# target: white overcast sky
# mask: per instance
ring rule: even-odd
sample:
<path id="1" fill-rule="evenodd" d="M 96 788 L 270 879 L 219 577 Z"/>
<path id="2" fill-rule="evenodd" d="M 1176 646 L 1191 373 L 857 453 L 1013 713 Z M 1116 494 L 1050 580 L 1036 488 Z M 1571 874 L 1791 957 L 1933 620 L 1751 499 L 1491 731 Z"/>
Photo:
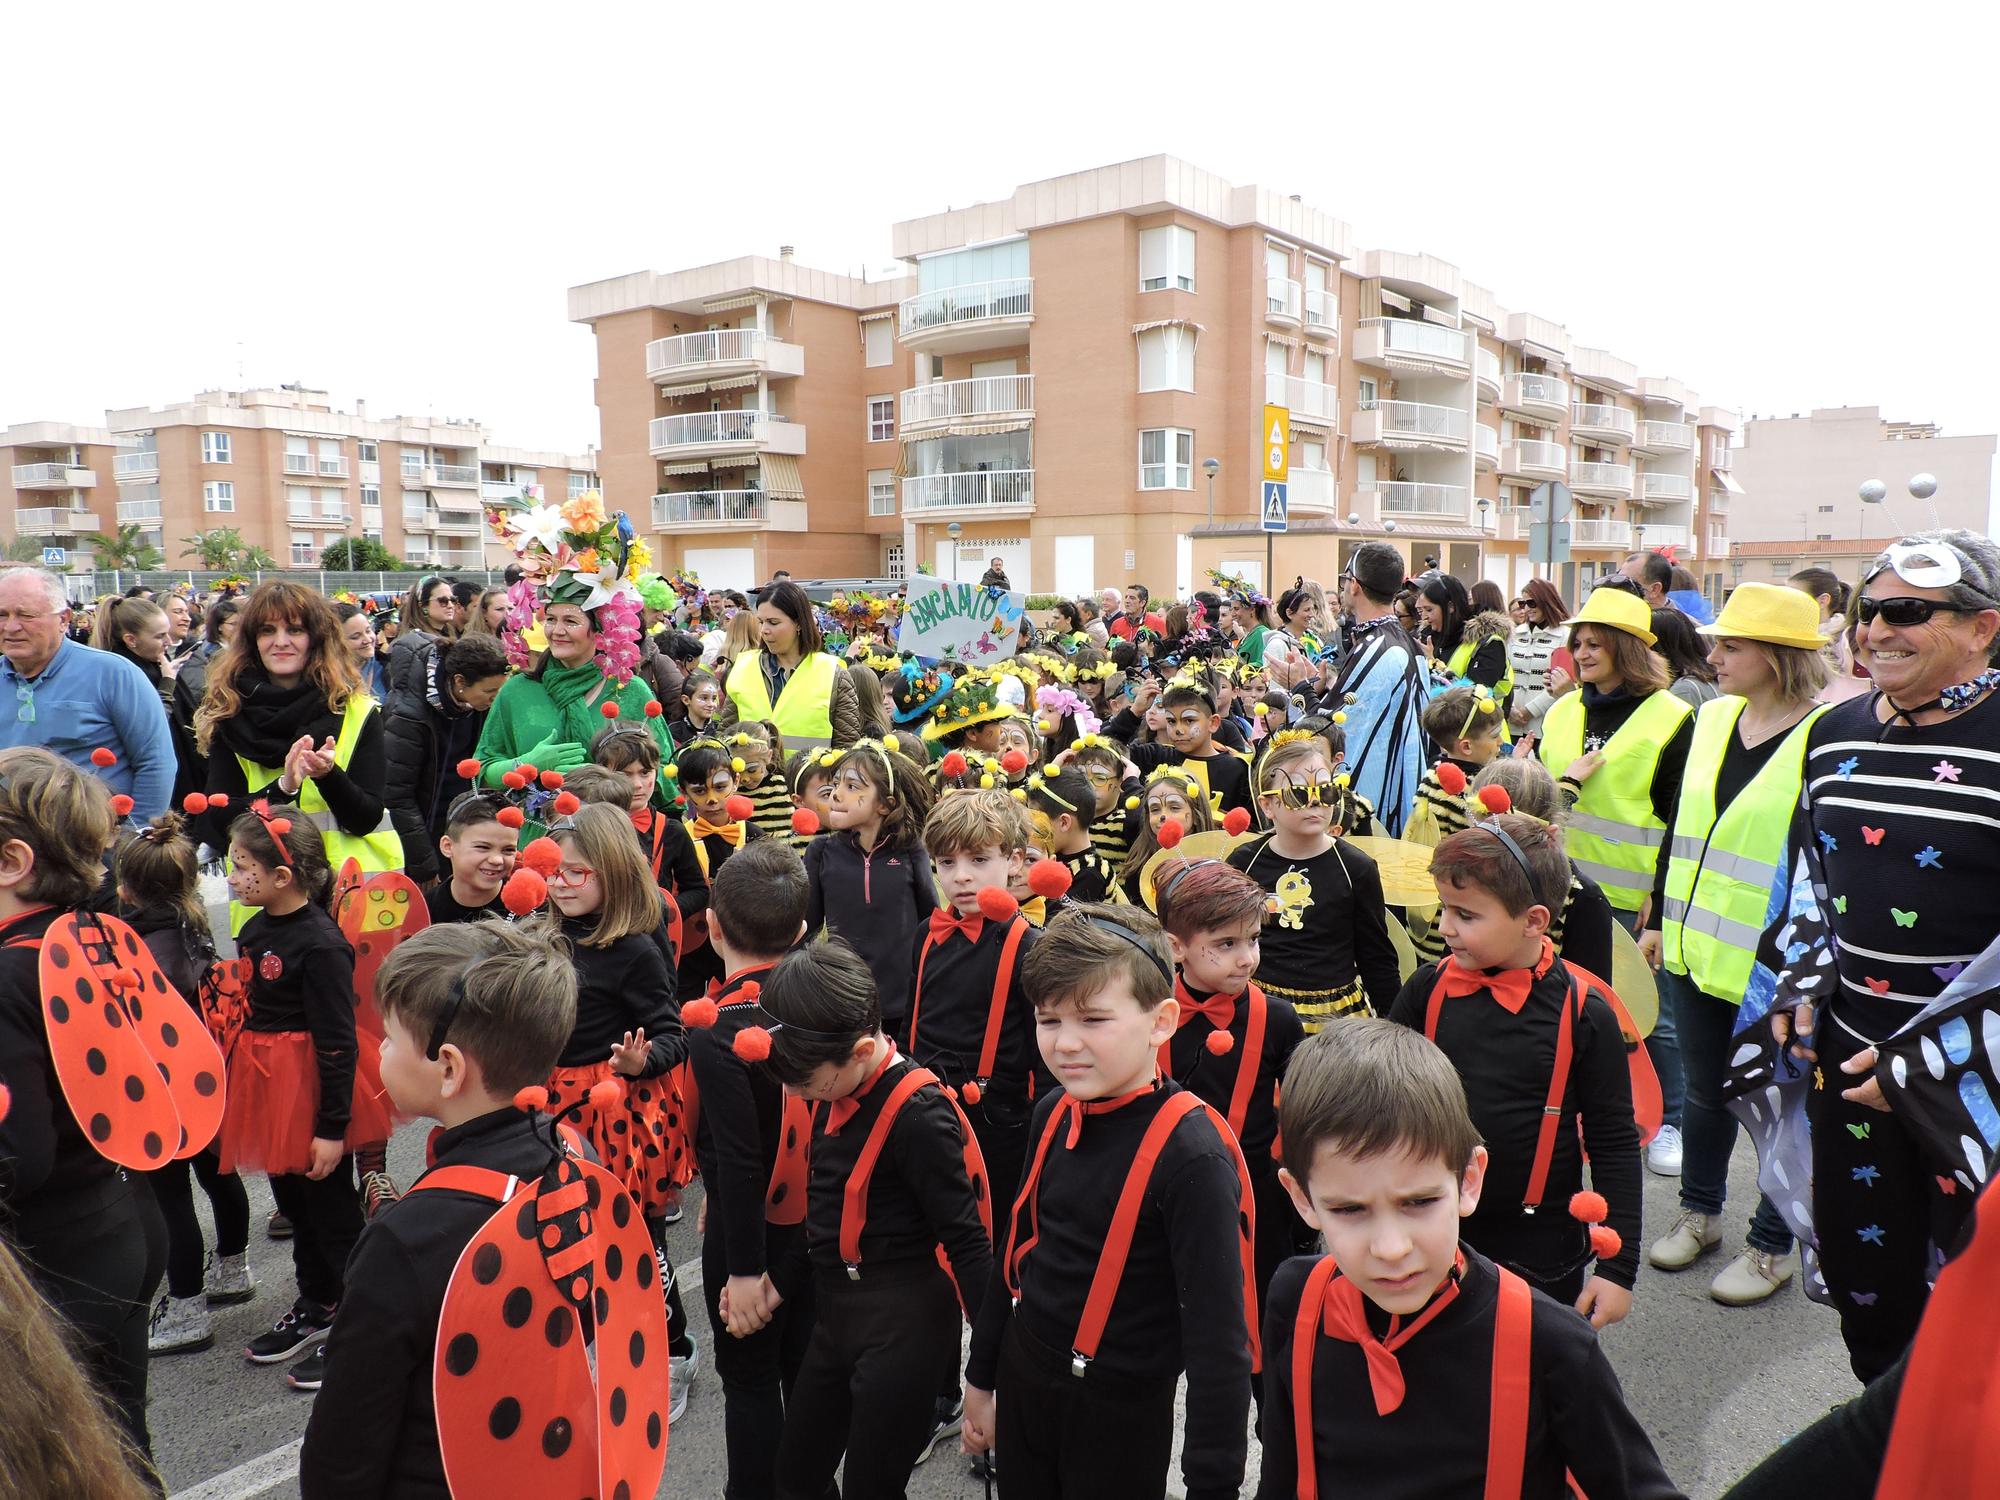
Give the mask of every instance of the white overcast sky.
<path id="1" fill-rule="evenodd" d="M 1766 3 L 1451 5 L 981 5 L 970 7 L 744 4 L 212 5 L 19 5 L 9 19 L 0 127 L 10 186 L 0 261 L 0 421 L 99 421 L 104 408 L 169 402 L 210 386 L 302 381 L 389 411 L 478 417 L 508 444 L 579 449 L 597 438 L 589 332 L 564 317 L 569 285 L 635 270 L 681 268 L 795 243 L 802 261 L 829 269 L 883 271 L 892 221 L 1009 193 L 1018 183 L 1158 152 L 1302 197 L 1349 222 L 1358 246 L 1431 251 L 1523 309 L 1749 415 L 1855 403 L 1967 433 L 2000 426 L 2000 370 L 1992 313 L 1999 156 L 1991 6 L 1911 0 L 1888 7 Z"/>

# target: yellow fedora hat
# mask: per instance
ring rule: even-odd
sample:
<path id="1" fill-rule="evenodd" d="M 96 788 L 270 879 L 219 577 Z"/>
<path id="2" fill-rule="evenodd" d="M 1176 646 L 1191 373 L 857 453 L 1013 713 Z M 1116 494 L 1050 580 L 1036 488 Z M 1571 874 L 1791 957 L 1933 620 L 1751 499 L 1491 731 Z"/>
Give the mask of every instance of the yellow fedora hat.
<path id="1" fill-rule="evenodd" d="M 1651 627 L 1651 610 L 1644 599 L 1621 588 L 1600 585 L 1587 596 L 1582 608 L 1572 617 L 1562 622 L 1567 628 L 1586 623 L 1606 626 L 1635 636 L 1649 647 L 1657 642 Z"/>
<path id="2" fill-rule="evenodd" d="M 1750 582 L 1738 586 L 1729 597 L 1714 624 L 1697 627 L 1701 635 L 1754 640 L 1770 644 L 1815 650 L 1823 644 L 1816 600 L 1801 591 L 1775 584 Z"/>

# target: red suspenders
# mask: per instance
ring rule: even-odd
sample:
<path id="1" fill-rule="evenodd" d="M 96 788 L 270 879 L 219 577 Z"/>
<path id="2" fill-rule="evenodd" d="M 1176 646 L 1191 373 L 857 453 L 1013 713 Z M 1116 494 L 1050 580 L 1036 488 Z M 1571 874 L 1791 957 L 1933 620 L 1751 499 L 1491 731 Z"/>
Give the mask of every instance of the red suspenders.
<path id="1" fill-rule="evenodd" d="M 1482 1500 L 1519 1500 L 1524 1474 L 1531 1375 L 1532 1293 L 1527 1283 L 1513 1272 L 1496 1265 L 1499 1281 L 1495 1321 L 1485 1488 Z M 1294 1324 L 1291 1363 L 1292 1412 L 1295 1434 L 1297 1500 L 1318 1500 L 1314 1437 L 1312 1371 L 1327 1292 L 1337 1270 L 1333 1256 L 1323 1256 L 1306 1278 Z"/>
<path id="2" fill-rule="evenodd" d="M 1002 946 L 989 1005 L 988 1018 L 974 1080 L 983 1085 L 990 1081 L 995 1064 L 1018 952 L 1030 925 L 1025 918 L 1017 915 L 1011 922 Z M 922 984 L 925 960 L 936 942 L 927 935 L 919 956 L 912 993 L 908 1050 L 915 1055 L 918 1019 L 923 991 Z"/>
<path id="3" fill-rule="evenodd" d="M 1239 1141 L 1261 1067 L 1261 1053 L 1267 1021 L 1268 1003 L 1264 993 L 1253 983 L 1246 989 L 1243 1002 L 1246 1007 L 1244 1044 L 1235 1050 L 1238 1056 L 1238 1070 L 1230 1095 L 1227 1118 L 1232 1133 Z M 1160 1047 L 1160 1070 L 1167 1076 L 1174 1076 L 1170 1039 Z"/>

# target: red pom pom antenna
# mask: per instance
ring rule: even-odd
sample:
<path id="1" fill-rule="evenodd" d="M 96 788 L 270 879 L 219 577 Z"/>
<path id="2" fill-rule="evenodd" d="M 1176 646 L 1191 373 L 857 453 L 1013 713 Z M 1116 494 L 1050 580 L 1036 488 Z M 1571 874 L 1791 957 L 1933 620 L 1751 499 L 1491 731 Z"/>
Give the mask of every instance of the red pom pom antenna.
<path id="1" fill-rule="evenodd" d="M 980 1101 L 983 1095 L 983 1090 L 978 1080 L 969 1080 L 963 1087 L 961 1091 L 961 1097 L 966 1104 L 976 1106 Z"/>
<path id="2" fill-rule="evenodd" d="M 732 1049 L 739 1059 L 748 1062 L 761 1062 L 769 1057 L 772 1044 L 770 1031 L 762 1027 L 748 1027 L 737 1033 L 732 1043 Z"/>
<path id="3" fill-rule="evenodd" d="M 1171 849 L 1177 846 L 1185 835 L 1185 828 L 1178 820 L 1170 818 L 1163 822 L 1156 834 L 1156 841 L 1162 849 Z"/>
<path id="4" fill-rule="evenodd" d="M 1602 1194 L 1591 1190 L 1582 1190 L 1573 1195 L 1569 1203 L 1569 1212 L 1575 1219 L 1587 1224 L 1601 1223 L 1608 1216 L 1608 1203 Z"/>
<path id="5" fill-rule="evenodd" d="M 817 813 L 811 808 L 802 806 L 793 811 L 790 822 L 792 832 L 798 837 L 807 838 L 814 836 L 820 831 L 821 823 Z"/>
<path id="6" fill-rule="evenodd" d="M 229 801 L 227 794 L 222 793 L 208 794 L 207 802 L 209 810 L 218 810 L 227 808 Z"/>
<path id="7" fill-rule="evenodd" d="M 569 816 L 580 810 L 582 803 L 576 795 L 567 791 L 561 791 L 552 802 L 553 809 L 558 816 Z"/>
<path id="8" fill-rule="evenodd" d="M 547 1108 L 549 1100 L 547 1087 L 540 1085 L 529 1085 L 518 1090 L 512 1099 L 516 1108 L 526 1111 L 541 1111 Z"/>
<path id="9" fill-rule="evenodd" d="M 504 907 L 515 916 L 524 916 L 539 908 L 547 900 L 548 886 L 546 879 L 532 868 L 518 867 L 508 878 L 502 887 L 501 898 Z"/>
<path id="10" fill-rule="evenodd" d="M 211 804 L 210 798 L 199 792 L 191 792 L 183 799 L 182 808 L 189 815 L 198 816 L 207 812 Z"/>
<path id="11" fill-rule="evenodd" d="M 1000 764 L 1003 771 L 1010 776 L 1018 775 L 1028 766 L 1028 759 L 1025 753 L 1018 749 L 1010 749 L 1000 757 Z"/>
<path id="12" fill-rule="evenodd" d="M 110 749 L 101 746 L 93 749 L 89 755 L 93 765 L 102 768 L 108 768 L 116 763 L 116 756 Z"/>
<path id="13" fill-rule="evenodd" d="M 502 785 L 511 790 L 519 790 L 525 788 L 528 783 L 528 778 L 519 768 L 503 774 Z"/>
<path id="14" fill-rule="evenodd" d="M 939 763 L 940 773 L 945 777 L 956 778 L 964 775 L 968 768 L 968 763 L 963 753 L 955 750 L 946 754 Z"/>
<path id="15" fill-rule="evenodd" d="M 1495 785 L 1490 785 L 1480 789 L 1477 794 L 1477 800 L 1490 813 L 1496 815 L 1511 811 L 1511 799 L 1505 788 Z"/>
<path id="16" fill-rule="evenodd" d="M 292 820 L 285 818 L 266 819 L 266 825 L 272 835 L 282 838 L 291 832 L 293 827 Z"/>
<path id="17" fill-rule="evenodd" d="M 495 814 L 495 820 L 503 826 L 518 829 L 524 826 L 526 820 L 524 814 L 520 808 L 508 806 L 501 809 Z"/>
<path id="18" fill-rule="evenodd" d="M 546 878 L 552 875 L 561 863 L 561 849 L 554 839 L 544 835 L 533 840 L 519 851 L 518 863 Z"/>
<path id="19" fill-rule="evenodd" d="M 600 712 L 606 720 L 615 720 L 619 718 L 621 713 L 619 704 L 615 701 L 607 701 L 600 706 Z"/>
<path id="20" fill-rule="evenodd" d="M 612 1110 L 619 1106 L 624 1099 L 626 1090 L 623 1082 L 615 1078 L 605 1078 L 592 1085 L 588 1092 L 589 1101 L 594 1108 L 601 1112 Z"/>
<path id="21" fill-rule="evenodd" d="M 1237 807 L 1229 810 L 1224 816 L 1223 825 L 1224 830 L 1230 837 L 1239 837 L 1250 829 L 1251 815 L 1247 808 Z"/>
<path id="22" fill-rule="evenodd" d="M 1212 1030 L 1205 1040 L 1206 1049 L 1218 1057 L 1228 1054 L 1235 1048 L 1235 1039 L 1233 1034 L 1225 1030 Z"/>
<path id="23" fill-rule="evenodd" d="M 11 1110 L 11 1091 L 4 1083 L 0 1083 L 0 1121 L 4 1121 Z"/>
<path id="24" fill-rule="evenodd" d="M 541 786 L 550 790 L 556 790 L 562 787 L 564 783 L 564 776 L 562 772 L 553 769 L 540 772 L 538 779 Z"/>
<path id="25" fill-rule="evenodd" d="M 725 801 L 724 808 L 725 813 L 730 820 L 739 822 L 748 820 L 754 816 L 756 810 L 754 802 L 746 796 L 738 794 L 730 797 Z"/>
<path id="26" fill-rule="evenodd" d="M 660 718 L 664 712 L 663 706 L 656 700 L 649 700 L 645 705 L 644 711 L 646 718 Z"/>
<path id="27" fill-rule="evenodd" d="M 1050 901 L 1059 900 L 1067 893 L 1072 883 L 1072 876 L 1069 869 L 1061 860 L 1043 857 L 1030 866 L 1026 876 L 1028 888 L 1036 895 Z"/>
<path id="28" fill-rule="evenodd" d="M 458 776 L 469 781 L 475 780 L 481 774 L 483 767 L 481 762 L 475 758 L 466 758 L 457 763 L 455 770 Z"/>
<path id="29" fill-rule="evenodd" d="M 1601 1260 L 1615 1259 L 1622 1249 L 1622 1238 L 1617 1231 L 1607 1225 L 1597 1224 L 1590 1227 L 1589 1236 L 1593 1254 Z"/>
<path id="30" fill-rule="evenodd" d="M 110 808 L 118 818 L 124 818 L 130 815 L 135 805 L 133 800 L 130 796 L 123 794 L 115 794 L 110 799 Z"/>
<path id="31" fill-rule="evenodd" d="M 1018 901 L 1006 890 L 995 885 L 981 888 L 977 895 L 978 910 L 985 919 L 997 922 L 1010 921 L 1019 911 Z"/>
<path id="32" fill-rule="evenodd" d="M 719 1015 L 719 1007 L 713 999 L 702 997 L 682 1004 L 681 1019 L 685 1027 L 693 1029 L 706 1029 L 715 1025 Z"/>
<path id="33" fill-rule="evenodd" d="M 1436 777 L 1442 790 L 1448 795 L 1461 797 L 1467 789 L 1468 781 L 1462 769 L 1449 761 L 1439 762 L 1435 770 Z"/>

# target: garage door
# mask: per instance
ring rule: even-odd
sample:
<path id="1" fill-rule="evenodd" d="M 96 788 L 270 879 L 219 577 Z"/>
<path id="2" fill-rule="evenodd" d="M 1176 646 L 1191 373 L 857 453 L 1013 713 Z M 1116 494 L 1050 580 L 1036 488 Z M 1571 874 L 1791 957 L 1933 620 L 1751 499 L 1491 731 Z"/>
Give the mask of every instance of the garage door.
<path id="1" fill-rule="evenodd" d="M 688 548 L 684 553 L 684 565 L 697 575 L 704 589 L 711 591 L 721 588 L 735 589 L 747 593 L 761 582 L 755 575 L 755 553 L 752 547 L 734 548 Z"/>
<path id="2" fill-rule="evenodd" d="M 949 538 L 936 542 L 936 573 L 939 578 L 974 584 L 984 575 L 991 558 L 1002 557 L 1008 578 L 1016 592 L 1032 592 L 1028 574 L 1030 546 L 1025 539 L 1007 540 L 966 540 L 954 545 Z M 956 550 L 956 570 L 954 570 L 954 550 Z"/>

